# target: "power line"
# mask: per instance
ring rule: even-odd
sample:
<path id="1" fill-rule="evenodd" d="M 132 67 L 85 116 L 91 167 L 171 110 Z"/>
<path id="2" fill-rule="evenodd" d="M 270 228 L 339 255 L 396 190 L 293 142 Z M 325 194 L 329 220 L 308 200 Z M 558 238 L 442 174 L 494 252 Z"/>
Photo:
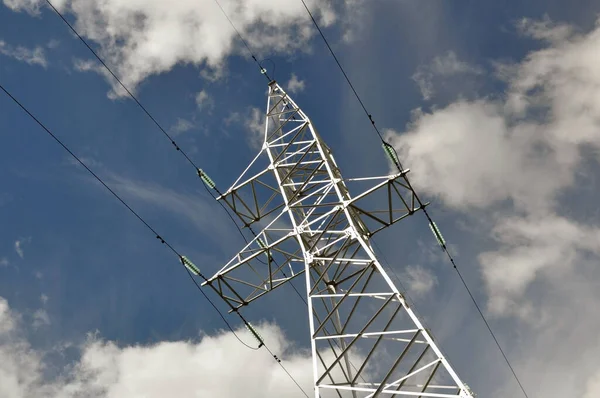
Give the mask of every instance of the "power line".
<path id="1" fill-rule="evenodd" d="M 176 142 L 173 138 L 162 126 L 156 119 L 114 72 L 107 64 L 64 16 L 52 3 L 50 0 L 46 0 L 46 2 L 56 14 L 85 46 L 94 56 L 107 71 L 146 115 L 157 127 L 170 142 L 178 152 L 182 154 L 189 164 L 193 166 L 198 171 L 202 170 L 198 166 Z M 217 4 L 236 32 L 250 53 L 253 59 L 257 64 L 264 75 L 270 80 L 270 79 L 262 65 L 254 55 L 248 44 L 229 18 L 219 2 L 215 0 Z M 228 215 L 245 241 L 246 239 L 241 230 L 229 212 L 221 202 L 217 201 Z M 203 184 L 210 196 L 216 200 L 216 198 L 204 183 Z M 220 195 L 222 194 L 216 185 L 212 188 Z"/>
<path id="2" fill-rule="evenodd" d="M 381 140 L 383 141 L 383 137 L 379 130 L 376 126 L 371 114 L 367 111 L 366 107 L 363 102 L 347 74 L 325 36 L 309 8 L 304 0 L 300 0 L 306 10 L 314 25 L 318 31 L 328 49 L 348 84 L 359 102 L 365 114 L 366 114 L 375 130 Z"/>
<path id="3" fill-rule="evenodd" d="M 150 113 L 99 56 L 87 42 L 55 7 L 50 0 L 46 0 L 46 2 L 96 58 L 125 91 L 168 139 L 177 151 L 181 152 L 187 161 L 198 170 L 200 169 Z M 319 32 L 326 45 L 353 92 L 371 123 L 382 143 L 387 144 L 359 95 L 325 36 L 304 0 L 301 0 L 313 23 Z M 478 310 L 488 329 L 520 386 L 525 396 L 528 397 L 523 387 L 481 310 L 453 259 L 445 246 L 442 247 L 450 260 Z M 250 54 L 255 63 L 259 66 L 261 73 L 270 81 L 271 79 L 259 60 L 255 56 L 248 43 L 241 34 L 227 14 L 218 0 L 214 0 L 217 5 L 232 27 Z M 229 212 L 221 202 L 217 201 L 225 211 L 238 230 L 243 239 L 247 241 L 241 230 Z M 429 222 L 433 223 L 425 207 L 422 208 Z M 399 171 L 404 170 L 398 159 L 396 161 Z M 215 185 L 213 189 L 221 195 L 220 191 Z M 211 196 L 216 199 L 209 189 L 204 185 Z M 161 237 L 157 235 L 161 242 L 167 244 L 173 250 Z M 421 202 L 414 190 L 416 199 L 421 205 Z M 132 209 L 130 209 L 141 221 L 145 223 Z M 292 284 L 292 286 L 298 295 L 303 298 Z M 404 176 L 405 180 L 410 184 L 406 176 Z M 122 203 L 129 208 L 128 204 Z"/>
<path id="4" fill-rule="evenodd" d="M 175 141 L 150 113 L 147 109 L 98 54 L 57 9 L 50 0 L 46 0 L 46 2 L 56 14 L 88 49 L 108 72 L 151 120 L 159 129 L 171 143 L 197 171 L 201 176 L 202 171 L 196 164 Z M 221 5 L 218 0 L 214 0 L 235 31 L 249 52 L 252 58 L 259 67 L 262 74 L 270 81 L 271 79 L 266 70 L 255 56 L 247 42 L 233 23 Z M 211 197 L 216 200 L 232 222 L 245 242 L 248 243 L 247 239 L 227 208 L 214 196 L 203 180 L 203 185 Z M 269 350 L 267 346 L 263 343 L 265 347 L 282 368 L 300 389 L 304 395 L 308 397 L 306 393 L 292 376 L 281 363 L 281 360 Z M 151 227 L 140 217 L 107 186 L 103 184 L 108 189 L 149 228 Z M 198 289 L 204 296 L 208 298 L 186 267 L 186 271 Z M 229 324 L 226 324 L 240 342 L 249 348 L 254 349 L 242 341 L 233 330 Z M 161 242 L 167 244 L 174 253 L 177 252 L 156 233 L 157 238 L 161 239 Z M 249 324 L 240 313 L 236 311 L 238 315 L 247 327 Z M 211 187 L 220 195 L 223 195 L 215 184 Z M 78 159 L 79 162 L 91 172 L 91 170 Z M 227 323 L 220 311 L 219 314 L 223 319 Z M 292 286 L 298 295 L 299 293 L 293 285 Z M 209 281 L 202 275 L 200 275 L 207 282 Z M 274 69 L 275 67 L 274 62 L 271 60 Z M 92 173 L 95 177 L 101 181 L 96 175 Z M 215 289 L 210 283 L 211 288 Z M 182 257 L 177 253 L 180 258 Z"/>
<path id="5" fill-rule="evenodd" d="M 267 73 L 266 70 L 258 60 L 249 45 L 228 15 L 218 0 L 214 0 L 217 5 L 236 33 L 257 65 L 258 65 L 262 74 L 264 75 L 270 83 L 271 79 Z M 302 302 L 306 305 L 309 305 L 304 297 L 298 290 L 291 279 L 289 284 Z M 236 226 L 239 232 L 248 244 L 248 242 L 236 222 L 222 203 L 218 201 L 219 203 L 227 213 L 229 217 Z M 256 239 L 258 236 L 251 226 L 247 225 L 249 230 Z M 288 277 L 283 269 L 281 271 L 284 278 L 288 278 Z M 335 345 L 339 348 L 341 348 L 336 340 L 332 340 Z M 269 59 L 269 60 L 273 66 L 273 74 L 275 69 L 275 63 Z M 350 361 L 349 361 L 356 372 L 357 370 L 356 366 Z M 279 266 L 274 259 L 272 260 L 279 269 Z M 261 259 L 258 261 L 264 264 Z M 361 375 L 360 377 L 365 381 Z M 205 183 L 205 187 L 208 189 Z"/>
<path id="6" fill-rule="evenodd" d="M 214 1 L 230 24 L 250 54 L 255 63 L 257 64 L 260 69 L 260 71 L 266 78 L 270 83 L 271 79 L 266 70 L 262 65 L 262 64 L 256 57 L 249 45 L 228 15 L 222 6 L 219 0 L 214 0 Z M 271 59 L 271 61 L 275 70 L 275 64 Z"/>
<path id="7" fill-rule="evenodd" d="M 181 258 L 181 254 L 168 242 L 147 222 L 126 202 L 111 188 L 91 169 L 73 152 L 54 134 L 34 115 L 19 101 L 0 83 L 0 89 L 50 136 L 82 166 L 107 190 L 131 213 L 149 230 L 164 244 L 176 255 Z M 201 292 L 207 300 L 219 314 L 229 329 L 233 331 L 233 329 L 209 297 L 201 290 Z"/>
<path id="8" fill-rule="evenodd" d="M 160 242 L 168 247 L 180 260 L 197 289 L 219 315 L 228 328 L 240 342 L 249 348 L 254 350 L 259 348 L 254 348 L 243 342 L 221 312 L 214 303 L 201 288 L 193 277 L 189 270 L 185 265 L 185 258 L 163 237 L 123 199 L 111 188 L 89 167 L 53 133 L 0 83 L 0 89 L 50 136 L 73 158 L 81 165 L 131 213 L 149 230 L 151 231 Z M 287 370 L 276 355 L 270 350 L 263 340 L 262 344 L 307 398 L 309 397 L 291 374 Z M 198 270 L 197 274 L 215 291 L 218 291 L 207 278 Z M 235 311 L 238 316 L 244 324 L 251 329 L 250 324 L 241 313 Z M 232 309 L 234 308 L 228 303 Z"/>
<path id="9" fill-rule="evenodd" d="M 367 116 L 383 145 L 389 148 L 395 153 L 394 162 L 400 173 L 404 170 L 401 164 L 395 148 L 385 141 L 372 116 L 368 111 L 365 105 L 331 46 L 309 8 L 304 0 L 300 0 L 321 37 L 355 96 L 359 102 L 364 112 Z M 449 252 L 445 244 L 441 241 L 441 246 L 459 277 L 468 294 L 485 324 L 495 343 L 502 355 L 525 397 L 529 397 L 521 382 L 498 340 L 489 323 L 466 282 L 453 257 Z M 430 225 L 435 225 L 426 208 L 421 201 L 410 183 L 405 173 L 403 177 L 414 194 Z"/>
<path id="10" fill-rule="evenodd" d="M 178 146 L 174 140 L 142 104 L 131 91 L 107 65 L 87 42 L 68 21 L 55 7 L 50 0 L 46 0 L 46 2 L 52 9 L 63 21 L 70 29 L 89 50 L 126 92 L 159 129 L 170 141 L 177 151 L 179 151 L 191 165 L 198 169 L 196 165 L 186 153 Z"/>

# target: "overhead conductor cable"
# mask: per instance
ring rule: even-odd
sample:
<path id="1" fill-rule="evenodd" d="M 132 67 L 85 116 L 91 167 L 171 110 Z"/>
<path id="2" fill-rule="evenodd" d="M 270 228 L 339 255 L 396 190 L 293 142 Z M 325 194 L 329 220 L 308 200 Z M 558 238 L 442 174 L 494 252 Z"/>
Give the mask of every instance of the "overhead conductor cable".
<path id="1" fill-rule="evenodd" d="M 415 197 L 420 205 L 435 236 L 442 249 L 445 253 L 453 267 L 457 273 L 462 283 L 499 350 L 524 396 L 529 398 L 525 389 L 487 320 L 458 267 L 453 257 L 449 252 L 445 242 L 440 232 L 426 208 L 421 201 L 415 190 L 413 189 L 407 176 L 405 174 L 403 177 L 407 184 L 413 192 Z M 314 25 L 336 63 L 339 69 L 361 106 L 382 143 L 384 150 L 401 174 L 403 169 L 395 148 L 384 140 L 383 136 L 377 127 L 374 119 L 367 109 L 338 58 L 329 43 L 318 23 L 314 17 L 310 9 L 304 0 L 300 0 Z"/>

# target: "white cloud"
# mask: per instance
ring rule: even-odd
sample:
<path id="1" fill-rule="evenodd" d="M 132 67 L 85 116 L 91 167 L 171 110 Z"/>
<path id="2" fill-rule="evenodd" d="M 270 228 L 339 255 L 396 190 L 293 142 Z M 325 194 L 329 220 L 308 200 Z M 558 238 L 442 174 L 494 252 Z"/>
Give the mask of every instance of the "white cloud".
<path id="1" fill-rule="evenodd" d="M 0 260 L 0 267 L 4 267 L 9 265 L 9 262 L 7 258 L 6 257 L 2 257 Z"/>
<path id="2" fill-rule="evenodd" d="M 47 326 L 51 324 L 50 318 L 48 312 L 44 309 L 37 309 L 33 314 L 33 320 L 32 325 L 34 329 L 39 329 L 40 327 Z"/>
<path id="3" fill-rule="evenodd" d="M 214 101 L 205 89 L 202 90 L 196 94 L 195 98 L 196 104 L 199 110 L 212 110 L 214 107 Z"/>
<path id="4" fill-rule="evenodd" d="M 74 62 L 74 66 L 75 70 L 80 72 L 89 71 L 96 71 L 101 74 L 102 70 L 94 61 L 90 60 L 75 59 Z"/>
<path id="5" fill-rule="evenodd" d="M 266 117 L 264 112 L 258 108 L 254 107 L 250 107 L 244 112 L 233 112 L 223 121 L 227 125 L 237 125 L 242 127 L 245 131 L 247 133 L 246 140 L 251 149 L 257 150 L 261 150 L 264 140 L 264 131 L 265 125 L 264 125 Z"/>
<path id="6" fill-rule="evenodd" d="M 27 238 L 22 238 L 15 241 L 14 246 L 15 250 L 19 256 L 20 258 L 24 258 L 23 244 L 25 243 L 29 243 L 31 242 L 31 238 L 29 237 Z"/>
<path id="7" fill-rule="evenodd" d="M 595 398 L 599 396 L 600 396 L 600 370 L 598 370 L 588 381 L 586 387 L 585 393 L 583 397 L 584 398 Z"/>
<path id="8" fill-rule="evenodd" d="M 288 91 L 295 94 L 300 92 L 304 90 L 305 88 L 305 81 L 303 80 L 298 79 L 297 75 L 293 72 L 290 78 L 290 79 L 286 85 Z"/>
<path id="9" fill-rule="evenodd" d="M 555 23 L 546 16 L 541 20 L 535 20 L 528 18 L 524 18 L 519 21 L 517 25 L 522 34 L 527 35 L 539 40 L 544 40 L 553 43 L 559 43 L 570 38 L 574 32 L 573 26 Z"/>
<path id="10" fill-rule="evenodd" d="M 36 48 L 31 49 L 21 46 L 14 47 L 2 40 L 0 40 L 0 54 L 17 60 L 26 63 L 30 65 L 38 65 L 46 68 L 48 64 L 45 54 L 45 52 L 43 48 L 39 46 L 34 47 Z"/>
<path id="11" fill-rule="evenodd" d="M 63 11 L 73 15 L 76 29 L 85 37 L 98 44 L 100 54 L 127 86 L 133 89 L 147 77 L 166 72 L 179 64 L 191 64 L 210 70 L 220 70 L 229 54 L 246 54 L 246 50 L 238 41 L 237 35 L 213 0 L 184 0 L 173 2 L 166 2 L 159 0 L 136 1 L 124 0 L 110 0 L 99 2 L 90 2 L 86 0 L 65 0 L 55 5 Z M 304 49 L 315 33 L 309 19 L 304 17 L 305 12 L 301 2 L 290 2 L 286 0 L 223 0 L 221 4 L 230 18 L 252 48 L 259 56 L 263 53 L 289 53 Z M 323 28 L 335 23 L 336 15 L 330 1 L 309 1 L 310 6 Z M 13 10 L 36 10 L 43 1 L 19 0 L 3 0 Z M 125 93 L 113 86 L 114 95 L 121 96 Z"/>
<path id="12" fill-rule="evenodd" d="M 230 222 L 218 222 L 218 217 L 227 217 L 221 210 L 216 210 L 217 204 L 211 205 L 204 197 L 179 191 L 175 191 L 160 185 L 137 181 L 109 172 L 110 178 L 107 179 L 107 183 L 121 195 L 128 199 L 134 199 L 156 207 L 161 208 L 178 216 L 183 220 L 190 223 L 205 235 L 209 239 L 218 243 L 223 250 L 229 252 L 232 237 L 235 233 L 230 226 Z M 207 224 L 206 219 L 210 218 L 213 222 Z"/>
<path id="13" fill-rule="evenodd" d="M 368 8 L 369 2 L 364 0 L 345 0 L 346 6 L 346 11 L 343 16 L 341 23 L 343 27 L 342 30 L 342 40 L 347 44 L 354 42 L 358 38 L 366 36 L 365 31 L 369 28 L 370 19 L 368 16 L 369 6 Z"/>
<path id="14" fill-rule="evenodd" d="M 33 15 L 38 15 L 40 8 L 43 2 L 39 0 L 3 0 L 4 5 L 11 9 L 15 11 L 24 11 L 29 13 Z M 64 0 L 60 0 L 56 1 L 53 1 L 53 4 L 58 3 L 62 3 Z"/>
<path id="15" fill-rule="evenodd" d="M 472 65 L 460 60 L 454 52 L 450 51 L 444 55 L 435 57 L 429 65 L 421 65 L 412 77 L 419 87 L 424 100 L 429 100 L 433 98 L 435 93 L 435 83 L 436 79 L 446 79 L 449 77 L 462 74 L 478 75 L 484 73 L 480 67 Z"/>
<path id="16" fill-rule="evenodd" d="M 422 192 L 439 197 L 449 206 L 468 213 L 476 208 L 488 211 L 488 216 L 495 225 L 492 236 L 499 244 L 498 250 L 490 250 L 480 256 L 484 280 L 489 296 L 489 308 L 497 315 L 513 314 L 528 318 L 532 310 L 526 298 L 527 291 L 535 281 L 543 281 L 555 287 L 565 271 L 587 264 L 587 256 L 600 261 L 600 233 L 597 227 L 569 219 L 560 210 L 561 195 L 573 188 L 577 172 L 584 160 L 591 159 L 584 154 L 600 148 L 600 71 L 597 67 L 600 56 L 600 24 L 587 34 L 576 35 L 573 28 L 556 24 L 525 21 L 520 24 L 521 31 L 546 42 L 546 48 L 531 52 L 518 64 L 501 66 L 499 73 L 506 80 L 507 92 L 501 99 L 460 100 L 445 107 L 428 112 L 416 111 L 404 135 L 389 131 L 388 136 L 400 153 L 404 164 L 410 168 L 414 184 Z M 431 69 L 441 71 L 443 62 Z"/>
<path id="17" fill-rule="evenodd" d="M 42 352 L 35 349 L 25 338 L 23 327 L 17 314 L 11 311 L 5 299 L 0 299 L 0 396 L 15 398 L 32 398 L 36 397 L 61 398 L 89 397 L 98 398 L 139 397 L 152 398 L 174 396 L 271 398 L 302 395 L 299 390 L 264 348 L 258 351 L 250 350 L 240 344 L 232 332 L 221 332 L 192 340 L 161 342 L 150 345 L 133 345 L 125 346 L 99 338 L 97 334 L 89 335 L 87 341 L 79 346 L 80 357 L 56 379 L 46 379 L 44 369 L 50 365 Z M 258 326 L 260 333 L 273 352 L 277 354 L 286 368 L 307 392 L 311 393 L 312 377 L 312 361 L 309 352 L 295 350 L 277 326 L 265 323 Z M 256 344 L 249 332 L 242 328 L 236 331 L 241 339 L 251 344 Z"/>
<path id="18" fill-rule="evenodd" d="M 257 149 L 261 149 L 264 141 L 264 129 L 265 117 L 264 112 L 257 108 L 251 108 L 248 116 L 245 121 L 245 126 L 249 134 L 248 140 L 252 148 Z"/>
<path id="19" fill-rule="evenodd" d="M 405 164 L 409 165 L 419 187 L 427 192 L 443 199 L 449 205 L 458 209 L 468 210 L 474 206 L 481 208 L 509 199 L 520 208 L 551 208 L 557 191 L 570 185 L 573 181 L 574 160 L 570 155 L 571 148 L 558 146 L 554 152 L 555 143 L 548 141 L 548 134 L 543 127 L 527 122 L 514 124 L 508 116 L 504 114 L 502 104 L 484 100 L 470 101 L 460 101 L 433 112 L 418 114 L 407 133 L 400 135 L 391 134 L 392 140 Z M 460 177 L 460 184 L 455 183 Z M 565 156 L 559 156 L 563 151 Z"/>
<path id="20" fill-rule="evenodd" d="M 494 237 L 501 245 L 499 250 L 482 253 L 480 259 L 489 295 L 489 310 L 494 314 L 513 313 L 527 318 L 531 316 L 529 308 L 525 307 L 523 312 L 523 301 L 521 297 L 525 292 L 526 287 L 539 277 L 556 278 L 555 282 L 561 284 L 564 272 L 576 272 L 573 267 L 581 263 L 588 253 L 600 257 L 600 228 L 586 226 L 557 215 L 546 214 L 542 217 L 507 218 L 498 222 L 493 231 Z"/>
<path id="21" fill-rule="evenodd" d="M 0 334 L 4 334 L 13 330 L 15 326 L 16 322 L 16 317 L 12 313 L 7 301 L 4 298 L 0 297 Z"/>
<path id="22" fill-rule="evenodd" d="M 430 271 L 419 265 L 414 266 L 407 266 L 403 274 L 403 278 L 406 282 L 408 286 L 407 288 L 410 294 L 416 296 L 421 296 L 428 293 L 438 282 L 436 276 Z"/>
<path id="23" fill-rule="evenodd" d="M 60 41 L 56 39 L 50 39 L 46 45 L 48 48 L 53 49 L 54 49 L 60 46 Z"/>
<path id="24" fill-rule="evenodd" d="M 49 298 L 46 294 L 41 294 L 40 299 L 40 300 L 44 306 L 47 302 L 48 302 Z"/>
<path id="25" fill-rule="evenodd" d="M 188 131 L 194 128 L 195 126 L 193 123 L 188 120 L 180 118 L 178 118 L 176 123 L 169 129 L 170 133 L 175 136 Z"/>

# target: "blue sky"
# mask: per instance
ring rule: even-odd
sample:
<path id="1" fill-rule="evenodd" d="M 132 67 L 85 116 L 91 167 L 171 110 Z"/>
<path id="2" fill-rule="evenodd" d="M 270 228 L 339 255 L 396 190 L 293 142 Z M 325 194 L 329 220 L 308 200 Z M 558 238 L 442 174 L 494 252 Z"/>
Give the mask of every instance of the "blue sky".
<path id="1" fill-rule="evenodd" d="M 595 363 L 599 320 L 592 309 L 598 296 L 600 243 L 597 178 L 600 147 L 600 77 L 594 72 L 599 4 L 592 1 L 416 2 L 346 0 L 314 6 L 330 41 L 374 118 L 403 156 L 421 193 L 433 203 L 431 211 L 441 228 L 531 397 L 567 396 L 590 398 L 600 395 L 600 370 Z M 195 363 L 192 355 L 182 353 L 165 342 L 223 354 L 231 371 L 207 368 L 205 378 L 227 382 L 250 364 L 264 363 L 263 371 L 237 384 L 240 390 L 205 389 L 220 396 L 263 396 L 261 377 L 270 377 L 272 397 L 297 393 L 264 353 L 245 353 L 228 334 L 214 336 L 225 327 L 188 279 L 175 257 L 4 95 L 0 100 L 0 295 L 7 303 L 0 319 L 15 326 L 2 337 L 0 349 L 28 359 L 19 369 L 38 369 L 39 378 L 5 391 L 12 397 L 31 397 L 48 390 L 52 396 L 69 396 L 64 387 L 84 379 L 73 364 L 106 371 L 100 364 L 109 357 L 119 362 L 126 354 L 169 363 Z M 4 0 L 0 8 L 0 81 L 171 243 L 211 275 L 241 247 L 242 240 L 216 203 L 205 192 L 193 169 L 131 99 L 114 94 L 112 82 L 99 72 L 90 53 L 52 12 L 35 0 Z M 266 83 L 212 1 L 174 3 L 107 1 L 97 15 L 80 0 L 56 3 L 133 89 L 158 122 L 175 136 L 177 143 L 225 190 L 255 155 L 256 118 L 266 106 Z M 388 166 L 370 126 L 320 39 L 316 36 L 298 0 L 274 1 L 271 12 L 279 18 L 259 18 L 264 2 L 222 2 L 247 6 L 245 14 L 231 14 L 260 56 L 274 60 L 264 64 L 285 88 L 293 75 L 305 85 L 292 94 L 332 148 L 346 176 L 384 175 Z M 422 217 L 416 216 L 379 235 L 376 240 L 391 267 L 402 277 L 418 308 L 460 376 L 482 397 L 519 396 L 515 383 L 451 268 L 443 259 Z M 246 310 L 251 321 L 265 324 L 265 334 L 283 354 L 302 381 L 311 384 L 304 351 L 309 340 L 304 307 L 287 287 Z M 120 396 L 141 387 L 118 376 L 98 396 Z M 202 28 L 196 37 L 178 35 L 177 22 L 186 13 Z M 164 377 L 155 386 L 188 395 L 197 387 Z M 19 372 L 18 367 L 0 367 L 0 385 Z M 146 18 L 139 26 L 119 17 L 138 14 Z M 16 349 L 22 342 L 32 348 L 26 355 Z M 121 376 L 130 368 L 121 363 Z"/>

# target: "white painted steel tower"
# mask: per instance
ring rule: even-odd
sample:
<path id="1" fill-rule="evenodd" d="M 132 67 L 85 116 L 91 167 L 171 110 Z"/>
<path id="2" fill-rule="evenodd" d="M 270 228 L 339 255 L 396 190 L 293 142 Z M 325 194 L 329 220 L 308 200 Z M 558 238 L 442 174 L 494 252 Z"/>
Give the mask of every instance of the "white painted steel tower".
<path id="1" fill-rule="evenodd" d="M 219 199 L 235 212 L 245 226 L 257 231 L 253 240 L 208 281 L 233 308 L 240 309 L 267 293 L 302 275 L 305 279 L 311 342 L 315 397 L 450 397 L 473 398 L 473 394 L 460 379 L 377 259 L 369 241 L 374 234 L 421 209 L 416 203 L 414 192 L 404 177 L 408 171 L 379 177 L 344 179 L 329 149 L 305 114 L 275 81 L 269 84 L 264 142 L 261 151 L 240 177 Z M 359 191 L 354 197 L 350 192 Z"/>

